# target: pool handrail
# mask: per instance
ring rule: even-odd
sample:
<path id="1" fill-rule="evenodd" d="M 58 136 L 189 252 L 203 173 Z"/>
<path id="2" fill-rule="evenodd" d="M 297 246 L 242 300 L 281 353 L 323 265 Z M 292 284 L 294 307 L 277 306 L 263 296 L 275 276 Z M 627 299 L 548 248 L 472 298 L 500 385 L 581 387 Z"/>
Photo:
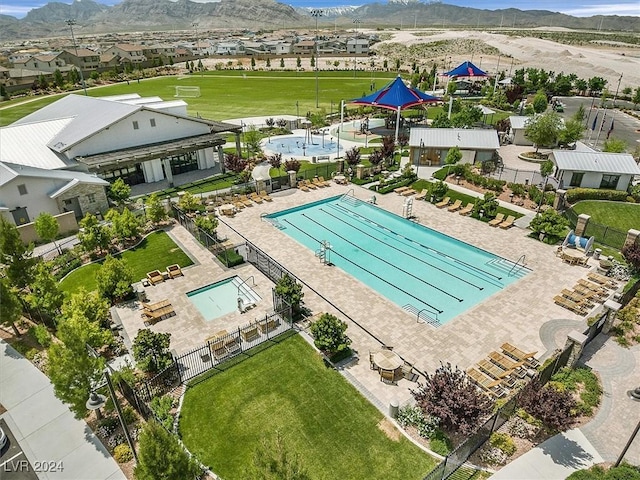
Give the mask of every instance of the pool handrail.
<path id="1" fill-rule="evenodd" d="M 511 276 L 512 271 L 516 268 L 515 267 L 519 266 L 521 260 L 523 261 L 522 266 L 526 266 L 526 255 L 524 254 L 520 256 L 517 261 L 511 268 L 508 273 L 508 276 Z"/>
<path id="2" fill-rule="evenodd" d="M 250 278 L 252 281 L 254 287 L 255 285 L 255 279 L 253 275 L 250 276 L 243 280 L 237 285 L 237 296 L 241 295 L 240 294 L 240 290 L 243 284 L 247 284 L 246 283 Z"/>

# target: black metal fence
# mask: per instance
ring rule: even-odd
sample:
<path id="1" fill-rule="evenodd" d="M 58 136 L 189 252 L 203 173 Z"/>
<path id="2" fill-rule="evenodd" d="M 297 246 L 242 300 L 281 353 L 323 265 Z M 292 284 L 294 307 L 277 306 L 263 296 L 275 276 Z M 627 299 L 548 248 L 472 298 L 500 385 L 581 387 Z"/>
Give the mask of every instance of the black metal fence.
<path id="1" fill-rule="evenodd" d="M 246 240 L 246 247 L 247 261 L 255 266 L 260 271 L 276 284 L 286 273 L 293 279 L 297 280 L 294 275 L 279 263 L 252 243 Z"/>
<path id="2" fill-rule="evenodd" d="M 539 170 L 531 170 L 515 169 L 507 167 L 500 167 L 490 174 L 490 177 L 505 181 L 509 183 L 514 183 L 526 185 L 537 185 L 541 187 L 544 183 L 544 177 L 540 174 Z M 558 186 L 558 181 L 552 177 L 547 178 L 547 184 L 557 188 Z"/>
<path id="3" fill-rule="evenodd" d="M 588 237 L 594 236 L 597 242 L 620 250 L 624 245 L 627 233 L 605 225 L 589 220 L 583 236 Z M 575 228 L 578 220 L 578 215 L 571 207 L 564 212 L 565 217 L 570 221 L 571 225 Z"/>

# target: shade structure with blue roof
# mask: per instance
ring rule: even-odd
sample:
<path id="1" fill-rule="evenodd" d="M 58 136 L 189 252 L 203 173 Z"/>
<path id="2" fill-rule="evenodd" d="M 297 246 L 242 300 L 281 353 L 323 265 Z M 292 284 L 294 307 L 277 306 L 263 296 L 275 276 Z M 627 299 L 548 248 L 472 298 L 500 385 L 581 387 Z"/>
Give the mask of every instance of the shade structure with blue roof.
<path id="1" fill-rule="evenodd" d="M 464 77 L 487 77 L 490 75 L 479 68 L 469 61 L 464 62 L 448 72 L 446 72 L 443 74 L 451 78 Z"/>
<path id="2" fill-rule="evenodd" d="M 399 119 L 401 110 L 416 106 L 430 103 L 441 102 L 441 98 L 429 95 L 415 88 L 407 87 L 399 75 L 396 79 L 381 89 L 367 96 L 361 98 L 350 100 L 349 103 L 361 105 L 365 105 L 393 110 L 397 112 L 395 139 L 397 143 L 398 135 Z"/>

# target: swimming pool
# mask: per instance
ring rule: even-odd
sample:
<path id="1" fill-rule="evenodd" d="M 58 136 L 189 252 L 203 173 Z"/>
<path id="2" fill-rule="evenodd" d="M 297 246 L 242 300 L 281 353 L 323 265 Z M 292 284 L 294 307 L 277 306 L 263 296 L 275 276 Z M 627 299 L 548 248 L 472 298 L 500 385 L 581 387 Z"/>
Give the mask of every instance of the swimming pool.
<path id="1" fill-rule="evenodd" d="M 262 141 L 262 147 L 267 150 L 289 156 L 315 156 L 336 154 L 344 150 L 342 145 L 338 146 L 337 142 L 326 132 L 325 135 L 319 134 L 314 134 L 309 137 L 297 136 L 277 137 Z"/>
<path id="2" fill-rule="evenodd" d="M 259 302 L 261 298 L 247 283 L 237 276 L 234 276 L 186 293 L 189 299 L 208 322 L 239 309 L 239 301 L 241 300 L 244 309 Z"/>
<path id="3" fill-rule="evenodd" d="M 265 217 L 283 232 L 316 253 L 322 256 L 322 241 L 328 242 L 330 246 L 326 251 L 327 260 L 358 279 L 404 309 L 436 326 L 443 324 L 529 273 L 527 268 L 484 250 L 403 218 L 350 196 L 339 196 L 275 213 Z"/>

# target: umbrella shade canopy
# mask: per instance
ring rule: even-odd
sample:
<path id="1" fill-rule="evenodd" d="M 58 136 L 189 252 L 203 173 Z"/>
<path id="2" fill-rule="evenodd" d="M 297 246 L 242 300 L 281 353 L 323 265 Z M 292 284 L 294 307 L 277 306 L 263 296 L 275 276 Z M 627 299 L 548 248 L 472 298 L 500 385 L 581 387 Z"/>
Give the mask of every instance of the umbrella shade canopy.
<path id="1" fill-rule="evenodd" d="M 423 104 L 439 102 L 443 99 L 429 95 L 417 89 L 407 87 L 399 76 L 395 80 L 384 87 L 380 90 L 369 95 L 361 98 L 350 100 L 349 103 L 364 105 L 368 105 L 393 110 L 404 109 Z"/>
<path id="2" fill-rule="evenodd" d="M 468 61 L 466 61 L 461 64 L 448 72 L 445 73 L 446 76 L 455 78 L 458 77 L 485 77 L 490 76 L 472 63 Z"/>

